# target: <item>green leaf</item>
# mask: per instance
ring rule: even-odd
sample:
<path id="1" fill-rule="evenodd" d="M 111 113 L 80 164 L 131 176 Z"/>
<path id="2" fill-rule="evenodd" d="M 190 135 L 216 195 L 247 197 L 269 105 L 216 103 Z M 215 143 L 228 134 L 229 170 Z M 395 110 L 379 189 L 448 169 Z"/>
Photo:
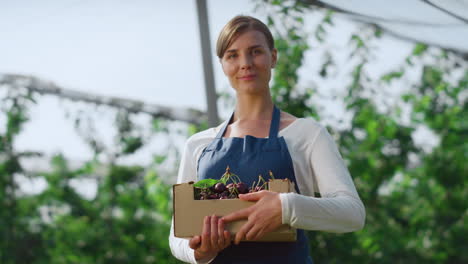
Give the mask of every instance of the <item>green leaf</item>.
<path id="1" fill-rule="evenodd" d="M 274 21 L 271 16 L 268 16 L 267 19 L 267 25 L 269 26 L 273 26 L 274 25 Z"/>
<path id="2" fill-rule="evenodd" d="M 394 79 L 399 79 L 403 76 L 404 72 L 405 71 L 401 71 L 397 72 L 391 72 L 382 76 L 381 79 L 383 81 L 387 83 L 389 83 Z"/>
<path id="3" fill-rule="evenodd" d="M 420 56 L 421 55 L 427 50 L 428 46 L 425 44 L 420 43 L 416 44 L 413 50 L 412 54 L 416 56 Z"/>
<path id="4" fill-rule="evenodd" d="M 273 0 L 271 3 L 271 5 L 275 5 L 280 6 L 281 5 L 281 1 L 279 0 Z"/>
<path id="5" fill-rule="evenodd" d="M 211 179 L 203 179 L 205 180 L 201 180 L 194 184 L 194 187 L 201 188 L 208 188 L 214 185 L 219 182 L 220 182 L 219 180 Z"/>
<path id="6" fill-rule="evenodd" d="M 166 120 L 162 119 L 154 119 L 153 122 L 153 130 L 156 132 L 163 132 L 168 133 L 168 124 Z"/>
<path id="7" fill-rule="evenodd" d="M 165 155 L 155 155 L 153 158 L 154 162 L 157 164 L 162 164 L 167 158 L 167 156 Z"/>
<path id="8" fill-rule="evenodd" d="M 361 37 L 355 34 L 353 34 L 351 38 L 351 40 L 355 42 L 356 44 L 356 46 L 358 49 L 364 47 L 364 42 Z"/>
<path id="9" fill-rule="evenodd" d="M 143 141 L 141 138 L 137 137 L 127 137 L 129 138 L 124 138 L 122 144 L 123 142 L 123 147 L 122 152 L 125 154 L 130 154 L 135 152 L 140 148 L 143 146 Z"/>
<path id="10" fill-rule="evenodd" d="M 380 38 L 381 37 L 383 32 L 382 29 L 378 28 L 377 27 L 374 33 L 374 36 L 378 38 Z"/>
<path id="11" fill-rule="evenodd" d="M 409 102 L 414 100 L 415 98 L 416 97 L 412 94 L 405 94 L 400 98 L 402 98 L 404 102 Z"/>

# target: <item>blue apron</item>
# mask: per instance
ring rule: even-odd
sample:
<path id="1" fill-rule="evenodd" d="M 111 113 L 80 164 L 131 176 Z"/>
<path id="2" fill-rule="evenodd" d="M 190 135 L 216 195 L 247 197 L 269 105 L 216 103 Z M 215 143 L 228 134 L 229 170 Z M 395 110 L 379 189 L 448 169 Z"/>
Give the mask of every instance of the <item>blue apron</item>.
<path id="1" fill-rule="evenodd" d="M 222 138 L 228 125 L 232 121 L 234 113 L 218 133 L 216 137 L 204 150 L 199 159 L 197 168 L 199 180 L 208 178 L 219 179 L 225 172 L 228 165 L 232 172 L 240 177 L 241 181 L 251 186 L 254 181 L 258 181 L 259 174 L 268 181 L 270 169 L 276 179 L 289 179 L 295 183 L 296 190 L 299 194 L 295 177 L 292 160 L 285 141 L 283 137 L 278 137 L 280 112 L 275 105 L 268 138 L 258 138 L 247 135 L 243 138 L 234 137 Z M 309 253 L 309 243 L 304 230 L 297 230 L 297 242 L 247 242 L 243 241 L 238 245 L 232 245 L 220 252 L 212 263 L 240 263 L 244 264 L 275 263 L 289 264 L 296 263 L 313 263 Z"/>

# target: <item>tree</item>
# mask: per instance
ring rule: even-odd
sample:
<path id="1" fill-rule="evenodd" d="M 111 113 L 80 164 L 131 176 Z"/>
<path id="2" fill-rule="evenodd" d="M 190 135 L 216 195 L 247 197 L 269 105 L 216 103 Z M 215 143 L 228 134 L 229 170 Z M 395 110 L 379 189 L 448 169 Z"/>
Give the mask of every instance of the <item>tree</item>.
<path id="1" fill-rule="evenodd" d="M 318 263 L 460 263 L 468 261 L 468 253 L 462 249 L 464 237 L 468 237 L 468 229 L 464 199 L 467 194 L 468 171 L 465 165 L 468 147 L 467 132 L 468 123 L 467 112 L 468 64 L 459 54 L 418 43 L 398 68 L 376 78 L 369 73 L 374 49 L 384 33 L 373 25 L 360 25 L 350 38 L 348 56 L 351 70 L 336 63 L 339 52 L 324 48 L 323 62 L 315 78 L 325 80 L 336 77 L 328 74 L 331 70 L 348 75 L 347 94 L 334 100 L 341 100 L 346 107 L 347 112 L 352 114 L 349 120 L 340 119 L 334 124 L 349 123 L 345 126 L 329 125 L 328 129 L 335 137 L 366 208 L 367 213 L 366 226 L 362 231 L 341 235 L 313 232 L 309 233 L 312 255 Z M 321 121 L 324 112 L 313 103 L 314 97 L 324 98 L 324 92 L 316 87 L 298 87 L 298 72 L 303 64 L 304 55 L 309 47 L 308 36 L 314 34 L 315 51 L 326 46 L 327 32 L 333 29 L 333 12 L 305 6 L 301 1 L 258 1 L 261 10 L 267 10 L 268 23 L 274 30 L 280 59 L 276 68 L 272 90 L 275 101 L 284 110 L 299 116 L 312 116 Z M 415 131 L 422 127 L 431 131 L 440 142 L 431 150 L 427 151 L 415 142 Z M 408 86 L 408 90 L 395 104 L 382 100 L 387 106 L 382 108 L 378 99 L 396 84 Z M 304 20 L 305 13 L 323 17 L 313 30 L 307 29 Z M 406 72 L 421 72 L 418 79 L 405 78 Z"/>
<path id="2" fill-rule="evenodd" d="M 34 151 L 18 152 L 15 148 L 15 140 L 28 120 L 28 110 L 36 101 L 37 93 L 23 87 L 8 87 L 1 103 L 6 123 L 5 130 L 0 131 L 0 201 L 2 205 L 0 212 L 0 263 L 16 263 L 179 263 L 171 255 L 168 243 L 168 239 L 171 216 L 170 186 L 161 180 L 159 166 L 170 154 L 171 149 L 162 156 L 155 156 L 154 163 L 148 167 L 121 165 L 119 159 L 134 154 L 146 143 L 145 137 L 132 122 L 132 114 L 125 109 L 117 111 L 115 126 L 117 131 L 116 144 L 117 148 L 107 149 L 95 136 L 93 130 L 80 121 L 82 116 L 78 115 L 74 123 L 89 146 L 94 152 L 94 156 L 78 168 L 72 169 L 68 166 L 66 157 L 59 154 L 50 159 L 52 170 L 48 172 L 26 172 L 22 166 L 22 158 L 42 155 Z M 46 189 L 38 194 L 21 193 L 17 180 L 20 175 L 34 179 L 43 178 L 47 183 Z M 73 180 L 79 184 L 83 180 L 93 180 L 98 188 L 94 198 L 87 198 L 79 194 L 73 184 Z M 154 119 L 154 133 L 169 130 L 162 120 Z M 100 154 L 106 154 L 107 160 L 99 159 Z"/>

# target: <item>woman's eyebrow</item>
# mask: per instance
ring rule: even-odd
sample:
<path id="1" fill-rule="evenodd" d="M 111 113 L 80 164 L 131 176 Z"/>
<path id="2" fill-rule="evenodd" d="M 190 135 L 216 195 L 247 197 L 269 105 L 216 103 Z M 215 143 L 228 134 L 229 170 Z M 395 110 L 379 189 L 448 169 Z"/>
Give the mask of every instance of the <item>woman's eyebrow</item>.
<path id="1" fill-rule="evenodd" d="M 254 45 L 252 46 L 251 46 L 247 49 L 253 49 L 258 48 L 263 46 L 261 45 Z"/>
<path id="2" fill-rule="evenodd" d="M 258 48 L 263 46 L 258 44 L 256 45 L 254 45 L 247 48 L 247 49 L 251 50 L 252 49 Z M 227 50 L 226 53 L 233 53 L 237 52 L 237 49 L 229 49 L 231 50 Z"/>

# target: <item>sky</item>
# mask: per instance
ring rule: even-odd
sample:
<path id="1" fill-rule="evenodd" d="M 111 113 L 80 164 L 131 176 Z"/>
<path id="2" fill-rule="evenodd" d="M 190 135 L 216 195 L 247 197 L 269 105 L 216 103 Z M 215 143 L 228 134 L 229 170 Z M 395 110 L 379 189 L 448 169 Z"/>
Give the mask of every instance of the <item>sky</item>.
<path id="1" fill-rule="evenodd" d="M 151 0 L 125 1 L 107 0 L 46 0 L 42 1 L 17 0 L 0 2 L 0 73 L 15 73 L 31 75 L 53 82 L 62 87 L 97 94 L 141 100 L 145 102 L 169 106 L 188 107 L 206 111 L 204 83 L 196 5 L 196 0 L 155 1 Z M 66 103 L 52 96 L 43 96 L 31 110 L 30 119 L 17 141 L 17 149 L 37 149 L 50 153 L 63 152 L 72 158 L 84 159 L 89 157 L 90 151 L 76 135 L 71 120 L 64 118 L 64 109 L 70 112 L 91 106 Z M 229 19 L 238 14 L 251 14 L 254 7 L 252 1 L 240 0 L 238 1 L 208 1 L 208 8 L 211 43 L 215 43 L 218 32 Z M 228 89 L 228 82 L 217 63 L 217 59 L 213 56 L 216 86 L 219 92 Z M 104 124 L 97 124 L 98 130 L 106 132 L 112 126 L 104 109 L 99 115 L 108 122 Z"/>
<path id="2" fill-rule="evenodd" d="M 64 87 L 106 95 L 112 95 L 137 99 L 160 104 L 189 106 L 200 109 L 205 108 L 198 26 L 195 0 L 158 1 L 150 0 L 127 1 L 103 0 L 52 0 L 38 1 L 16 0 L 0 2 L 0 31 L 2 38 L 0 45 L 0 72 L 10 72 L 30 74 L 55 82 Z M 251 13 L 253 6 L 252 1 L 242 0 L 238 1 L 208 1 L 208 9 L 212 43 L 223 25 L 233 16 L 240 13 Z M 216 78 L 218 86 L 223 86 L 222 72 L 217 67 Z M 181 97 L 188 92 L 192 96 Z"/>

